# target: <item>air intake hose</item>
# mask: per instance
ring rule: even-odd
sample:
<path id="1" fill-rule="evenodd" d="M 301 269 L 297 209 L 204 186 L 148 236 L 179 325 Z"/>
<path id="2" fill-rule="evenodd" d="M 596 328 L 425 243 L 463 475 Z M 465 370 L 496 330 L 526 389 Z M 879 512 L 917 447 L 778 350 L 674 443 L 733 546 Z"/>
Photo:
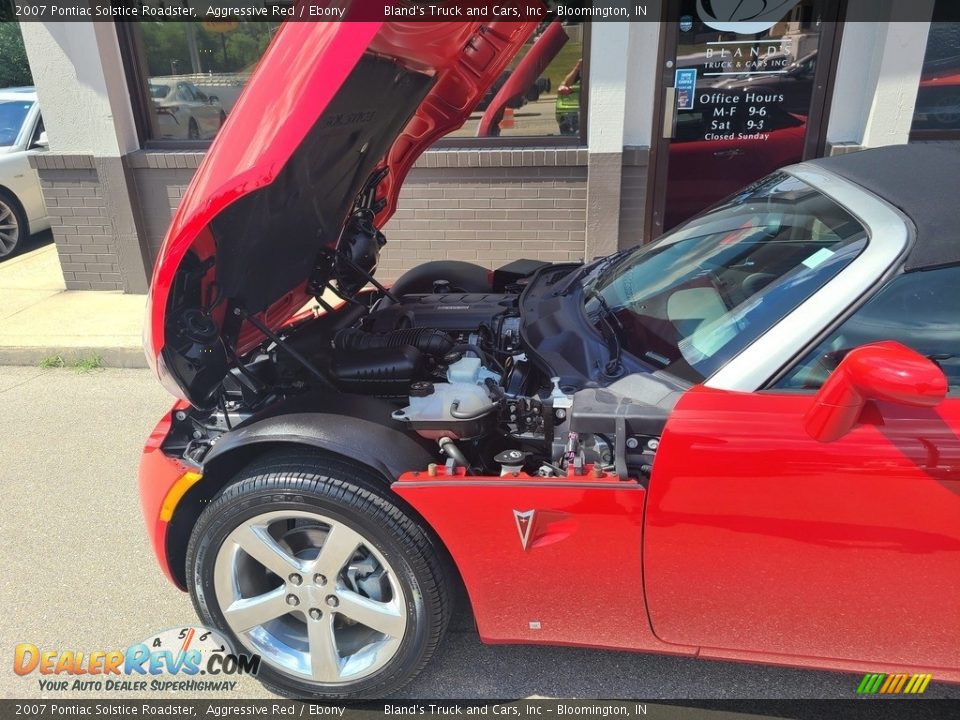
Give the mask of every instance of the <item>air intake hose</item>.
<path id="1" fill-rule="evenodd" d="M 429 328 L 412 328 L 397 330 L 383 334 L 373 334 L 357 329 L 343 329 L 333 337 L 333 347 L 338 350 L 352 351 L 361 350 L 390 349 L 408 346 L 435 357 L 445 356 L 456 346 L 454 340 L 446 333 Z"/>

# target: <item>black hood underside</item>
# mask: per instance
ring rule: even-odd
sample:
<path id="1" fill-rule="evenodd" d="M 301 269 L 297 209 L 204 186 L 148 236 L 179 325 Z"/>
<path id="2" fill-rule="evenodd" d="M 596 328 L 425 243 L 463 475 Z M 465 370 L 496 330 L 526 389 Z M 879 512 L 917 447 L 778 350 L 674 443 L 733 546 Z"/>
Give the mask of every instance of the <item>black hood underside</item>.
<path id="1" fill-rule="evenodd" d="M 406 69 L 392 61 L 365 54 L 272 184 L 243 197 L 228 207 L 210 224 L 216 244 L 216 278 L 222 295 L 252 313 L 260 312 L 305 281 L 313 270 L 320 249 L 336 246 L 343 224 L 367 178 L 384 157 L 432 87 L 433 77 Z"/>

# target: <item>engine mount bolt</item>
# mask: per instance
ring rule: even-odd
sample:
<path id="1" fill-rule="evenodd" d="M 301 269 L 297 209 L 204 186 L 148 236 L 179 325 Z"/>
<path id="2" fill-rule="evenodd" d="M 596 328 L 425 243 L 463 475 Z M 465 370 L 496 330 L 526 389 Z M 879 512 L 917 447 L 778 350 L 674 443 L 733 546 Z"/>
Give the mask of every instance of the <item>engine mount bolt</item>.
<path id="1" fill-rule="evenodd" d="M 339 606 L 339 601 L 337 597 L 333 595 L 329 595 L 326 599 L 326 604 L 330 607 L 334 608 Z"/>
<path id="2" fill-rule="evenodd" d="M 294 573 L 289 576 L 289 581 L 294 585 L 298 586 L 302 584 L 302 576 L 296 573 Z"/>
<path id="3" fill-rule="evenodd" d="M 315 584 L 322 586 L 327 584 L 327 579 L 324 575 L 320 574 L 316 574 L 314 577 Z"/>
<path id="4" fill-rule="evenodd" d="M 658 448 L 659 444 L 659 440 L 655 438 L 651 439 L 647 442 L 647 448 L 652 451 L 654 451 Z"/>
<path id="5" fill-rule="evenodd" d="M 185 412 L 183 411 L 177 411 L 175 414 L 175 418 L 177 421 L 181 421 L 185 420 L 187 416 Z"/>
<path id="6" fill-rule="evenodd" d="M 322 618 L 323 614 L 321 610 L 317 608 L 311 608 L 308 612 L 309 616 L 314 620 L 318 620 Z"/>
<path id="7" fill-rule="evenodd" d="M 295 606 L 299 605 L 299 600 L 294 594 L 289 594 L 286 598 L 287 604 L 291 606 Z"/>
<path id="8" fill-rule="evenodd" d="M 626 439 L 626 448 L 633 450 L 639 448 L 639 440 L 635 437 L 631 437 Z"/>

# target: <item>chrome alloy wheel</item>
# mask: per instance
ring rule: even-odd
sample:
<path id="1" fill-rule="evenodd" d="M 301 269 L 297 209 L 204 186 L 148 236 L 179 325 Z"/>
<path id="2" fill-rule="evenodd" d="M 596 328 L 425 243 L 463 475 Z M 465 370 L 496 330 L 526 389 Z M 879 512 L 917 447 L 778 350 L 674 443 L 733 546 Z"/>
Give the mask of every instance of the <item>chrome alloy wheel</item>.
<path id="1" fill-rule="evenodd" d="M 12 252 L 18 243 L 21 230 L 16 212 L 2 199 L 0 199 L 0 258 Z"/>
<path id="2" fill-rule="evenodd" d="M 391 566 L 368 539 L 343 523 L 315 512 L 284 510 L 261 514 L 241 523 L 225 539 L 217 553 L 214 566 L 215 597 L 228 626 L 246 647 L 278 670 L 302 680 L 328 684 L 356 681 L 379 670 L 395 656 L 408 626 L 404 593 Z"/>

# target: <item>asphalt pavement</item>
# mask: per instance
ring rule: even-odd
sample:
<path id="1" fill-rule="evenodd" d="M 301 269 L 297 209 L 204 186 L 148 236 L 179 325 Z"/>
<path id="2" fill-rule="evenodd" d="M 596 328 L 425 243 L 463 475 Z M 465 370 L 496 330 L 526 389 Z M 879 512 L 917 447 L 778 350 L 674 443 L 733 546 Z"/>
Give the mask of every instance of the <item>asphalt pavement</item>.
<path id="1" fill-rule="evenodd" d="M 41 692 L 36 673 L 22 678 L 12 673 L 14 645 L 29 641 L 42 649 L 95 651 L 127 647 L 163 629 L 193 624 L 196 618 L 188 597 L 169 585 L 156 566 L 142 526 L 136 486 L 136 470 L 143 441 L 171 401 L 148 370 L 102 370 L 84 373 L 71 369 L 0 367 L 0 587 L 0 698 L 84 697 L 74 692 Z M 428 668 L 399 695 L 408 698 L 494 698 L 539 696 L 569 698 L 853 698 L 860 678 L 852 675 L 620 652 L 529 646 L 483 646 L 465 618 L 459 618 Z M 234 698 L 271 698 L 254 679 L 241 678 Z M 960 688 L 942 685 L 933 680 L 924 697 L 960 699 Z M 112 693 L 110 697 L 183 697 L 145 693 Z M 544 592 L 563 592 L 562 588 L 544 588 Z"/>

